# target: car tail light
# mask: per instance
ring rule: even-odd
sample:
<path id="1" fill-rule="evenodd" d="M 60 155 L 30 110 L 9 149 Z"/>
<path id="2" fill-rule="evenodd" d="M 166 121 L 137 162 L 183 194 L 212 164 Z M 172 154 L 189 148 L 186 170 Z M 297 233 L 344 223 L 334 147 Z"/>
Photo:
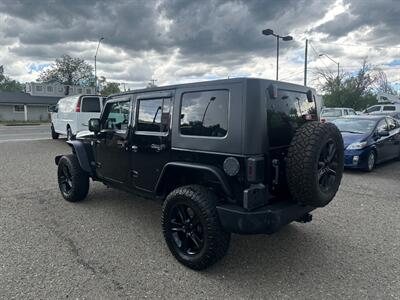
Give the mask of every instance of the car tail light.
<path id="1" fill-rule="evenodd" d="M 247 171 L 247 181 L 253 183 L 258 183 L 263 181 L 264 179 L 264 166 L 265 162 L 263 157 L 251 157 L 247 159 L 246 169 L 247 168 L 246 173 Z"/>
<path id="2" fill-rule="evenodd" d="M 80 102 L 82 101 L 78 100 L 78 103 L 77 101 L 75 112 L 80 112 Z"/>
<path id="3" fill-rule="evenodd" d="M 306 114 L 305 116 L 304 114 L 304 119 L 308 121 L 315 121 L 317 120 L 317 116 L 314 114 Z"/>

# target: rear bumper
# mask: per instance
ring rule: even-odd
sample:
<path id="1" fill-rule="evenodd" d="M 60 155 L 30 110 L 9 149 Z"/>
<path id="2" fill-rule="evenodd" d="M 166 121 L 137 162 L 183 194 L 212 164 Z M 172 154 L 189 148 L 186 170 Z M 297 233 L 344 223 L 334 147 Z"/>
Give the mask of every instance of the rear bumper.
<path id="1" fill-rule="evenodd" d="M 227 231 L 230 232 L 242 234 L 270 234 L 279 230 L 279 229 L 293 221 L 302 219 L 310 212 L 316 208 L 313 207 L 300 205 L 287 202 L 278 203 L 267 205 L 252 211 L 248 211 L 238 206 L 229 204 L 225 205 L 217 206 L 217 209 L 222 227 Z"/>

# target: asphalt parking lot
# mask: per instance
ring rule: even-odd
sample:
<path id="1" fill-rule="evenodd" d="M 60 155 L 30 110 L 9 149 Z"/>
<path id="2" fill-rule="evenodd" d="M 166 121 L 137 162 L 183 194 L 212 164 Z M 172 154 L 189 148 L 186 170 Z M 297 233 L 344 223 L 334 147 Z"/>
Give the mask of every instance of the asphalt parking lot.
<path id="1" fill-rule="evenodd" d="M 203 272 L 195 272 L 180 265 L 170 254 L 163 240 L 160 223 L 161 208 L 159 203 L 107 188 L 99 183 L 92 184 L 87 201 L 77 204 L 68 203 L 62 199 L 57 186 L 54 155 L 70 151 L 64 140 L 37 140 L 33 141 L 9 141 L 0 143 L 0 298 L 108 298 L 203 298 L 337 299 L 358 299 L 362 298 L 385 299 L 400 299 L 400 162 L 391 162 L 378 167 L 372 174 L 346 170 L 339 193 L 330 205 L 313 213 L 314 221 L 308 224 L 291 224 L 275 235 L 233 236 L 228 254 L 219 264 Z"/>

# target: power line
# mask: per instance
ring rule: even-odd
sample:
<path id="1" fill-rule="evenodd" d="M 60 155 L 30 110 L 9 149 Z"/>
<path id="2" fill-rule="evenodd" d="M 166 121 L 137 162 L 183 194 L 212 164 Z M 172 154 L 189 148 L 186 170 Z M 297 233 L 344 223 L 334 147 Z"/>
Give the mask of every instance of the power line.
<path id="1" fill-rule="evenodd" d="M 320 60 L 328 71 L 331 72 L 331 71 L 320 57 L 318 52 L 315 49 L 311 43 L 310 41 L 309 44 L 314 53 L 317 58 L 318 59 Z"/>
<path id="2" fill-rule="evenodd" d="M 400 46 L 370 46 L 358 44 L 340 43 L 329 42 L 317 41 L 313 41 L 313 43 L 328 44 L 342 46 L 351 47 L 355 47 L 372 48 L 390 49 L 400 49 Z"/>

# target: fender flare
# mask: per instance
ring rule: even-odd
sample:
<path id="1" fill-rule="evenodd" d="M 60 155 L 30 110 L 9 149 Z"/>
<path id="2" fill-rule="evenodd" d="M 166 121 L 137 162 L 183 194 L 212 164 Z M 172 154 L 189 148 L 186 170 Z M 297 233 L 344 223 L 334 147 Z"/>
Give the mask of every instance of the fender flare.
<path id="1" fill-rule="evenodd" d="M 232 190 L 226 177 L 222 170 L 215 166 L 197 163 L 179 162 L 168 162 L 163 168 L 157 182 L 155 189 L 155 194 L 158 195 L 160 194 L 164 178 L 168 175 L 168 171 L 172 169 L 179 168 L 192 169 L 200 171 L 207 172 L 216 178 L 220 184 L 223 191 L 229 198 L 233 198 Z"/>
<path id="2" fill-rule="evenodd" d="M 83 170 L 91 175 L 93 175 L 93 171 L 91 167 L 90 162 L 85 145 L 82 141 L 76 140 L 72 140 L 74 141 L 67 141 L 67 144 L 72 148 L 75 155 L 77 156 L 78 160 L 80 166 Z M 60 155 L 55 157 L 55 161 L 56 165 L 58 165 L 60 158 L 61 160 L 62 155 Z"/>

